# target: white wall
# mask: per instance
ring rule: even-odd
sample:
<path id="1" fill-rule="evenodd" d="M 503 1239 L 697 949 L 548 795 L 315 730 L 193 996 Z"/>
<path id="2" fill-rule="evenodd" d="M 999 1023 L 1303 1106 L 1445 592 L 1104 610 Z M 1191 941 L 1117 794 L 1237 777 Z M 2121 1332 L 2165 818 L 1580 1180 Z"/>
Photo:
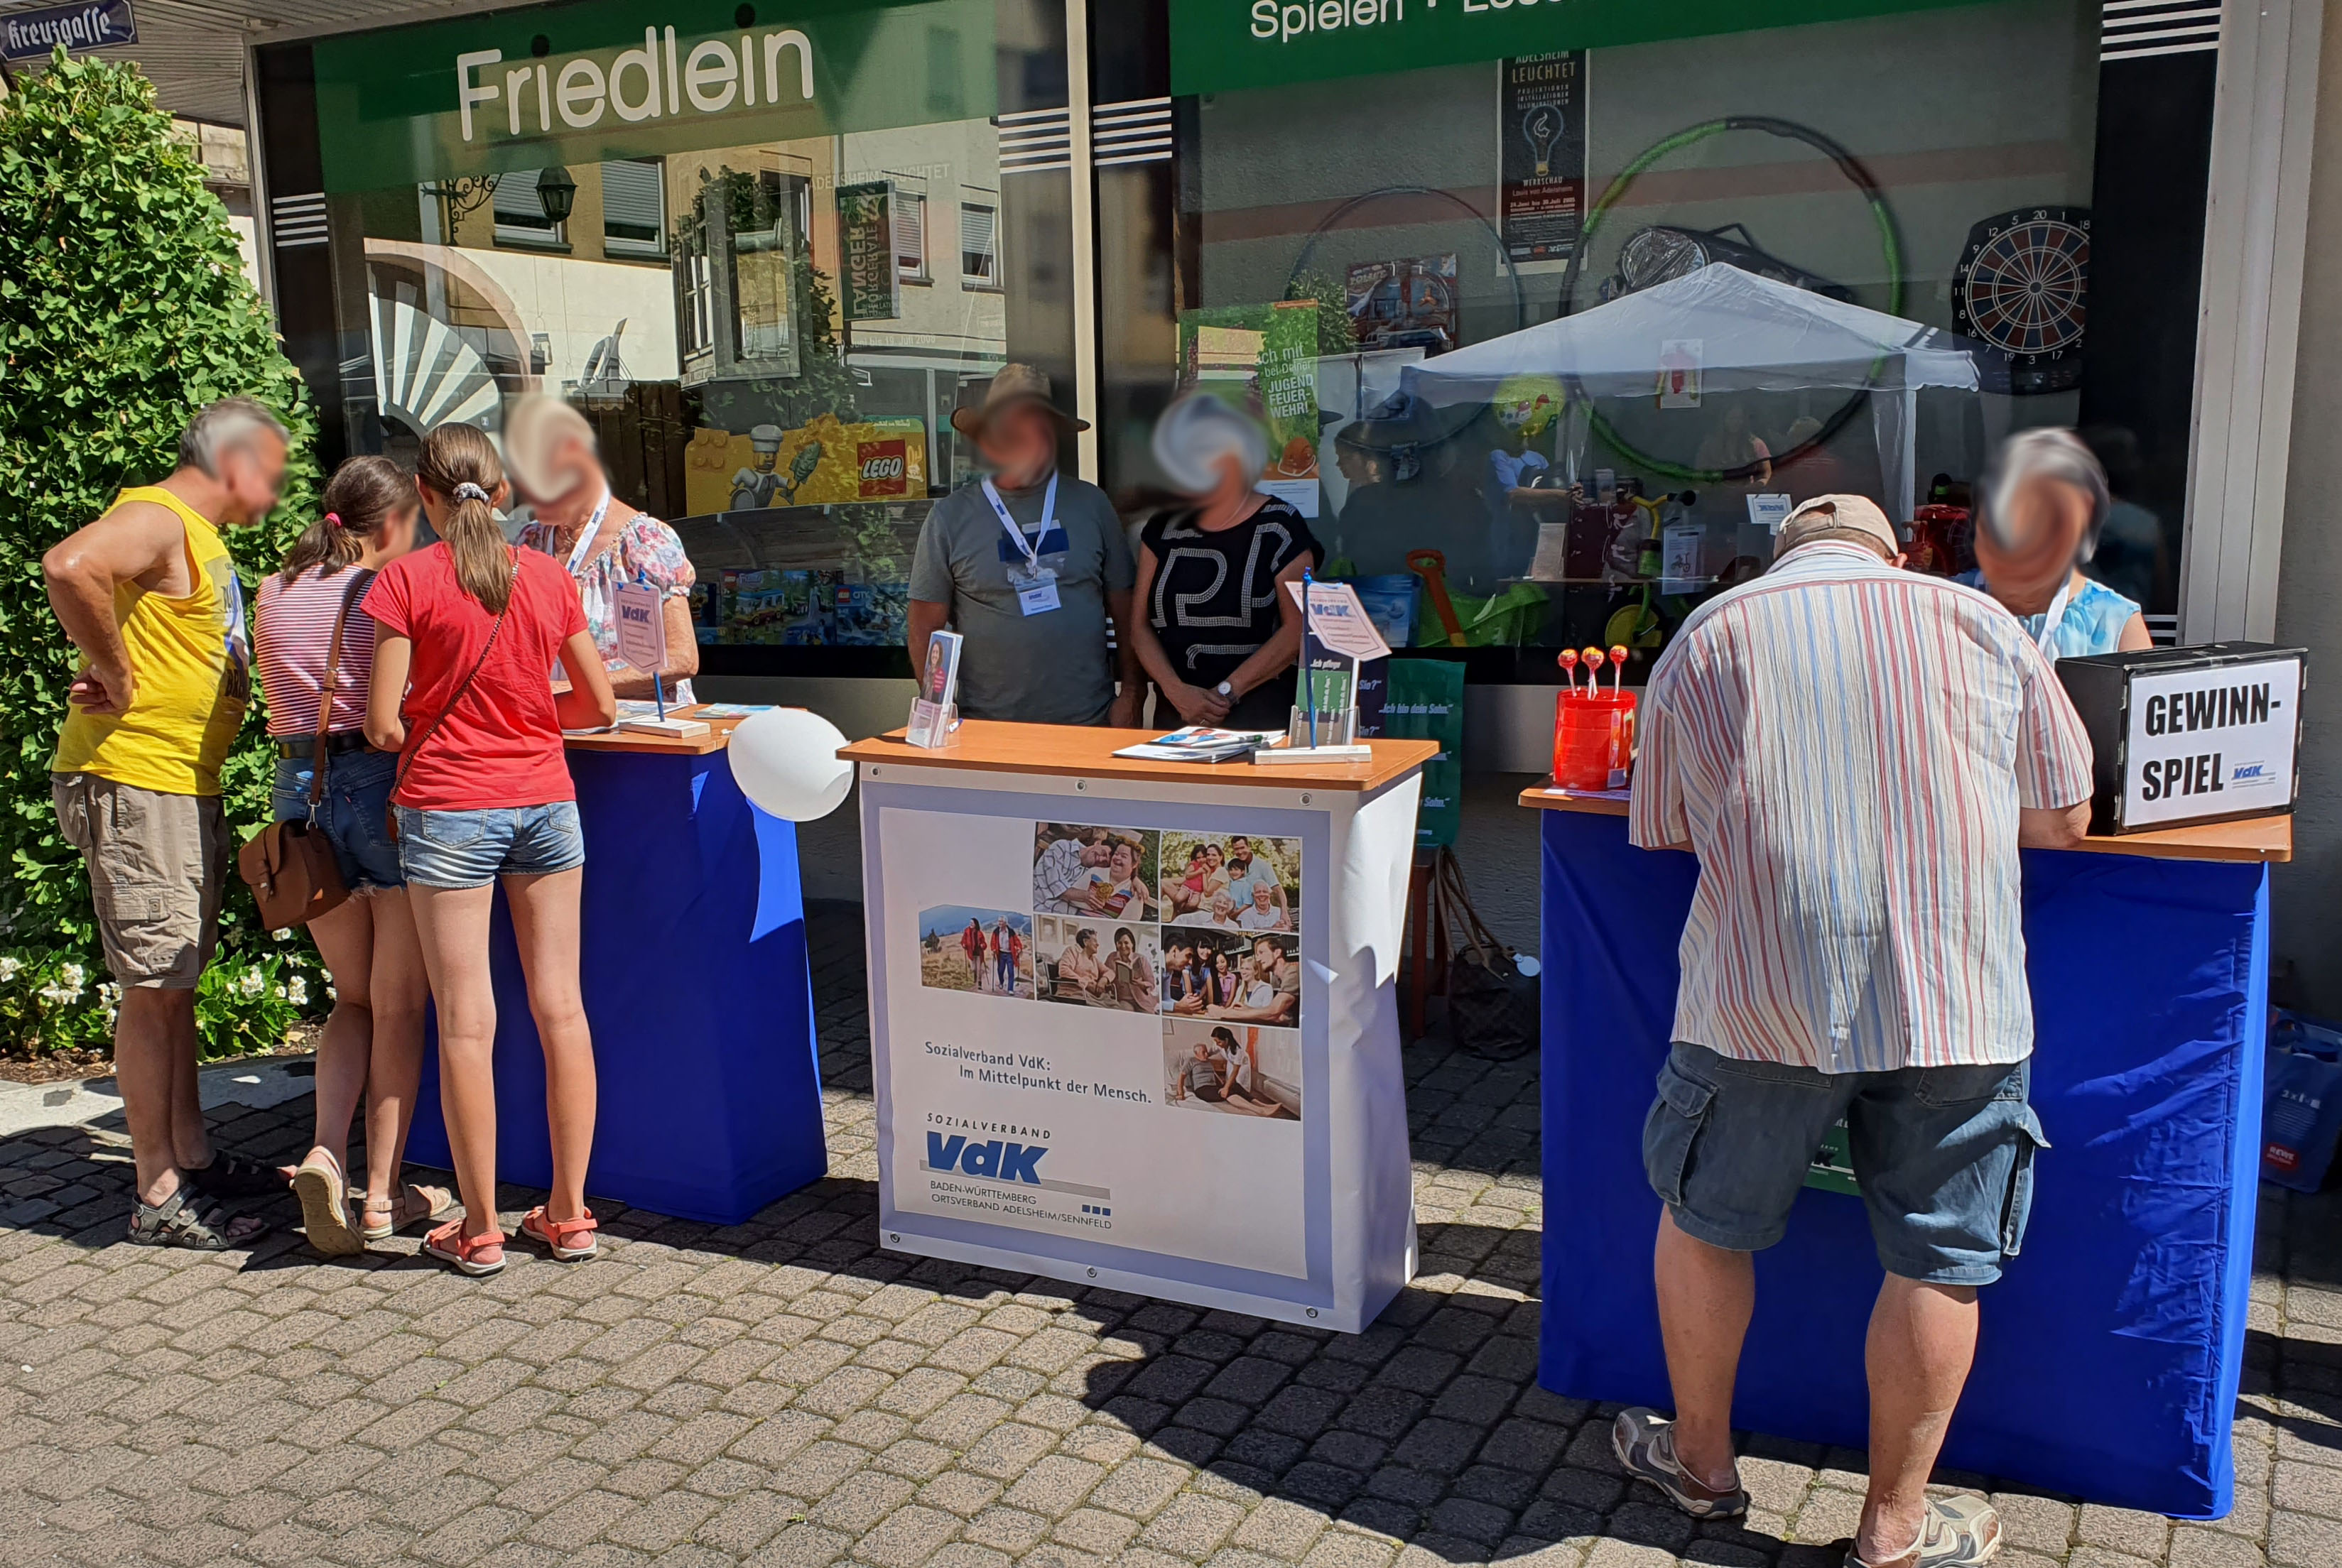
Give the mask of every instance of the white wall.
<path id="1" fill-rule="evenodd" d="M 2342 1017 L 2342 521 L 2335 499 L 2342 491 L 2342 31 L 2328 30 L 2320 64 L 2319 108 L 2313 155 L 2300 333 L 2276 633 L 2278 641 L 2308 648 L 2308 686 L 2304 698 L 2305 739 L 2300 762 L 2303 787 L 2296 816 L 2296 859 L 2273 873 L 2274 961 L 2290 968 L 2302 1005 L 2327 1017 Z"/>

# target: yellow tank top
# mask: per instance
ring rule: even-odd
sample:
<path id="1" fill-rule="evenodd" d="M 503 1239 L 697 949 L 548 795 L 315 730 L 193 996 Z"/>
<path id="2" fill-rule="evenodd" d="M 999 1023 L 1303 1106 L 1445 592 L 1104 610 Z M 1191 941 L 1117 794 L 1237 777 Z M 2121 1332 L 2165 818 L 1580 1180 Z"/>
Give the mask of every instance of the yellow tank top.
<path id="1" fill-rule="evenodd" d="M 53 772 L 85 773 L 159 794 L 217 795 L 220 768 L 239 728 L 250 690 L 250 657 L 242 588 L 226 549 L 211 523 L 166 489 L 147 486 L 125 489 L 114 503 L 146 502 L 165 506 L 182 518 L 194 588 L 177 599 L 126 583 L 116 586 L 115 614 L 137 684 L 128 712 L 104 715 L 71 707 L 61 730 Z"/>

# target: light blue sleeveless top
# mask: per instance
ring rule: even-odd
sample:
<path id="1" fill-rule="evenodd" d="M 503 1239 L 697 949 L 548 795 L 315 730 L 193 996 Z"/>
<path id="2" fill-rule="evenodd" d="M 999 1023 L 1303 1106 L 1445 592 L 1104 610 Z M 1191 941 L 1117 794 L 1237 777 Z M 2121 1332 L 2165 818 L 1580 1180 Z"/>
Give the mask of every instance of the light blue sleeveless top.
<path id="1" fill-rule="evenodd" d="M 2134 614 L 2140 614 L 2140 604 L 2095 579 L 2085 578 L 2083 588 L 2069 598 L 2053 640 L 2059 657 L 2084 657 L 2117 652 L 2122 633 Z M 2017 617 L 2029 636 L 2038 641 L 2042 634 L 2044 614 Z M 1987 590 L 1980 570 L 1960 574 L 1956 580 L 1965 585 Z"/>

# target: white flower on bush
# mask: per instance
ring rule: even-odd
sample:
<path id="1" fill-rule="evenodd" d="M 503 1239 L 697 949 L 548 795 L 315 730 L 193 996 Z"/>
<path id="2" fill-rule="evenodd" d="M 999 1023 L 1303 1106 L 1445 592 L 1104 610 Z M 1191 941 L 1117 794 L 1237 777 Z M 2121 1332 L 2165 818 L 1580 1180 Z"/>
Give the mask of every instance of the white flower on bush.
<path id="1" fill-rule="evenodd" d="M 245 998 L 257 998 L 263 995 L 266 988 L 265 980 L 257 969 L 246 969 L 236 982 L 236 991 Z"/>
<path id="2" fill-rule="evenodd" d="M 73 994 L 77 995 L 86 984 L 85 972 L 79 963 L 68 962 L 60 966 L 58 973 L 58 983 L 70 988 Z"/>
<path id="3" fill-rule="evenodd" d="M 308 1000 L 308 993 L 305 979 L 296 974 L 288 982 L 285 989 L 285 999 L 295 1007 L 306 1006 Z"/>
<path id="4" fill-rule="evenodd" d="M 13 956 L 0 957 L 0 984 L 13 980 L 21 971 L 23 967 L 22 961 Z"/>
<path id="5" fill-rule="evenodd" d="M 54 977 L 39 990 L 38 994 L 42 1000 L 53 1005 L 60 1006 L 73 1003 L 80 997 L 85 987 L 85 974 L 79 964 L 70 962 L 59 966 Z"/>

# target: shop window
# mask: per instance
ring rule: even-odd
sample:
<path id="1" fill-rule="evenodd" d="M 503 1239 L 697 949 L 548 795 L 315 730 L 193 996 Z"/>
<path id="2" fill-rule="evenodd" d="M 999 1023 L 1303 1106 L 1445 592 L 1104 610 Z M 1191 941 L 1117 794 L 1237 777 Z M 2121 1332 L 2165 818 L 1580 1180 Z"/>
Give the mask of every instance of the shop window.
<path id="1" fill-rule="evenodd" d="M 961 206 L 961 269 L 964 285 L 972 288 L 995 288 L 998 286 L 997 211 L 995 205 L 968 203 Z"/>
<path id="2" fill-rule="evenodd" d="M 930 281 L 926 257 L 926 195 L 896 187 L 892 194 L 892 224 L 897 267 L 902 282 L 923 285 Z"/>
<path id="3" fill-rule="evenodd" d="M 494 235 L 496 244 L 546 248 L 567 248 L 566 222 L 548 216 L 538 184 L 545 170 L 510 171 L 497 179 L 493 197 Z"/>
<path id="4" fill-rule="evenodd" d="M 661 261 L 668 259 L 665 240 L 664 172 L 659 160 L 616 160 L 602 165 L 604 252 L 609 257 Z"/>

